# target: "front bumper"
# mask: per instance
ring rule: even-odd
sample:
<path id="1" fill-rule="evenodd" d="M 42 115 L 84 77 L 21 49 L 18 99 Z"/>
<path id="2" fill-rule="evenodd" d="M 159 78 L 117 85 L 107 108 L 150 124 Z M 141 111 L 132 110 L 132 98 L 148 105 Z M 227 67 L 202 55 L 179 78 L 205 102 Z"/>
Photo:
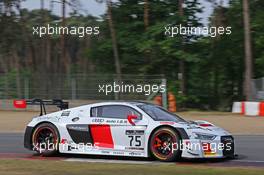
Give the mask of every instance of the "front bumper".
<path id="1" fill-rule="evenodd" d="M 234 143 L 234 138 L 230 135 L 226 135 L 228 136 L 218 136 L 216 139 L 212 140 L 199 140 L 195 139 L 183 140 L 183 144 L 182 157 L 185 158 L 233 158 L 235 154 Z"/>
<path id="2" fill-rule="evenodd" d="M 223 150 L 223 155 L 224 157 L 233 158 L 235 156 L 234 139 L 232 136 L 221 136 L 221 143 L 223 143 L 225 145 L 230 144 L 230 150 L 226 145 Z"/>

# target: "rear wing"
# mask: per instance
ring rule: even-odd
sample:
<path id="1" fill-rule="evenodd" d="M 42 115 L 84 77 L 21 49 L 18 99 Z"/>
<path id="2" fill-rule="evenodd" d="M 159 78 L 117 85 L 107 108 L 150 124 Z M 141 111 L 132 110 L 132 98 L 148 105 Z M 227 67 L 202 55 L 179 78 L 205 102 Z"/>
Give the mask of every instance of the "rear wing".
<path id="1" fill-rule="evenodd" d="M 46 114 L 46 110 L 45 106 L 48 105 L 56 106 L 61 110 L 68 109 L 69 105 L 69 102 L 64 102 L 63 100 L 59 99 L 47 100 L 37 99 L 34 99 L 30 100 L 14 100 L 13 103 L 14 107 L 17 108 L 26 108 L 28 104 L 29 105 L 39 105 L 40 107 L 40 116 L 44 115 Z"/>

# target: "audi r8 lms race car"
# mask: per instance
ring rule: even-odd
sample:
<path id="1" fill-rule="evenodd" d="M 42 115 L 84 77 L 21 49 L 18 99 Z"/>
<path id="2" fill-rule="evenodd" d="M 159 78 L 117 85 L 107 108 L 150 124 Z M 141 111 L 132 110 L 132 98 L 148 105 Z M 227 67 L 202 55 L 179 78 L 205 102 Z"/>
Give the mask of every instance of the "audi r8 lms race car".
<path id="1" fill-rule="evenodd" d="M 32 100 L 34 101 L 27 101 L 27 104 L 39 104 L 41 108 L 41 115 L 33 118 L 31 122 L 27 125 L 24 137 L 24 146 L 28 149 L 33 150 L 44 156 L 50 156 L 57 153 L 78 154 L 105 155 L 127 156 L 138 157 L 153 157 L 161 161 L 174 161 L 180 158 L 225 158 L 234 156 L 234 140 L 230 133 L 219 127 L 205 121 L 187 121 L 175 114 L 170 112 L 159 106 L 152 104 L 141 102 L 101 102 L 68 109 L 68 103 L 54 100 L 52 101 Z M 63 110 L 52 113 L 46 114 L 45 105 L 56 105 Z"/>

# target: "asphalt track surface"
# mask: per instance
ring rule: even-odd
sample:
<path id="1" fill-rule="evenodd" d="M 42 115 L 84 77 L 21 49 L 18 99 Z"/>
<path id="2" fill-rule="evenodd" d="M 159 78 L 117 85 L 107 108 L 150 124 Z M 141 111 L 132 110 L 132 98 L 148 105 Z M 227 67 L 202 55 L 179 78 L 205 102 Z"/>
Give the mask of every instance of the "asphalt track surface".
<path id="1" fill-rule="evenodd" d="M 114 163 L 144 164 L 159 164 L 163 162 L 149 160 L 151 159 L 141 158 L 116 157 L 112 156 L 98 156 L 76 155 L 61 155 L 57 157 L 51 157 L 49 158 L 41 157 L 33 152 L 25 149 L 23 146 L 23 134 L 15 133 L 0 133 L 0 159 L 12 158 L 33 159 L 51 159 L 68 161 L 91 162 Z M 242 135 L 235 136 L 235 151 L 238 156 L 234 159 L 230 160 L 222 159 L 208 159 L 186 160 L 181 160 L 178 164 L 203 164 L 211 166 L 251 166 L 264 167 L 264 136 Z"/>

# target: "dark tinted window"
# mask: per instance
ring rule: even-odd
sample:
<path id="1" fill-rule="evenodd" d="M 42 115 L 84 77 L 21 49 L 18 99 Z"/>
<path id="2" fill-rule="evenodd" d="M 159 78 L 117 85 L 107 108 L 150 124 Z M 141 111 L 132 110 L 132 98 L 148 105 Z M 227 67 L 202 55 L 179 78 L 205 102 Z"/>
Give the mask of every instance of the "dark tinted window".
<path id="1" fill-rule="evenodd" d="M 138 116 L 138 119 L 141 119 L 141 115 L 135 110 L 132 108 L 127 106 L 117 105 L 108 105 L 104 106 L 101 106 L 92 108 L 91 111 L 91 116 L 93 117 L 110 118 L 114 118 L 127 119 L 127 116 L 130 115 L 134 115 Z"/>
<path id="2" fill-rule="evenodd" d="M 169 121 L 180 122 L 184 122 L 185 120 L 174 114 L 158 106 L 146 104 L 147 105 L 138 105 L 138 107 L 142 109 L 145 112 L 152 118 L 155 120 L 160 121 Z"/>

